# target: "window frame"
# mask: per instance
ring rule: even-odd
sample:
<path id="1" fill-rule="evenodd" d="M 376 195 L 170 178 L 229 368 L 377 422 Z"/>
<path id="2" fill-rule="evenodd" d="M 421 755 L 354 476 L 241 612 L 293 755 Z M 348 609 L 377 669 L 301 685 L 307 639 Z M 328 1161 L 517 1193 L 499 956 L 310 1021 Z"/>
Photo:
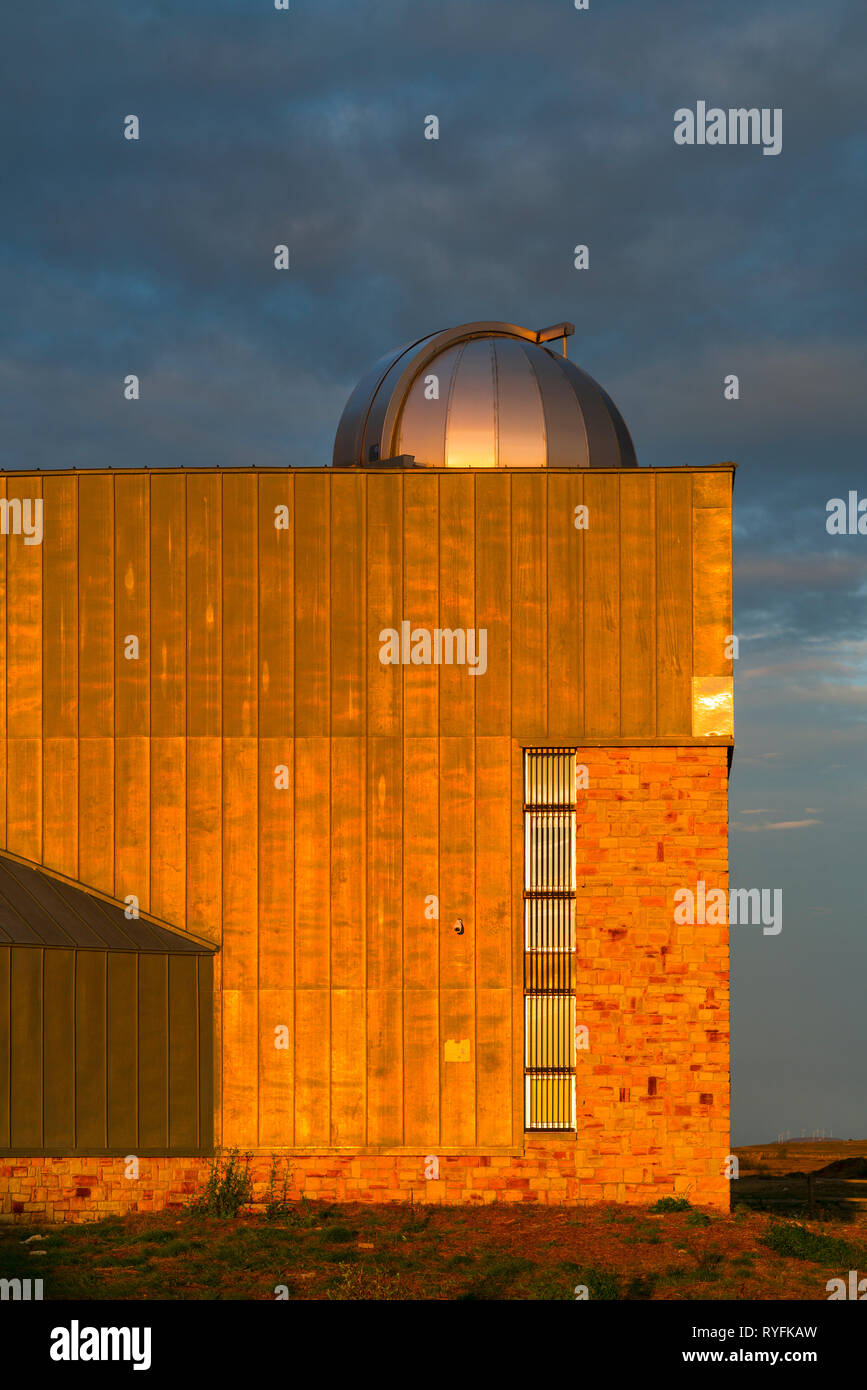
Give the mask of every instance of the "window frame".
<path id="1" fill-rule="evenodd" d="M 523 1033 L 522 1048 L 524 1083 L 524 1133 L 575 1133 L 577 1126 L 576 1095 L 576 1018 L 575 971 L 577 892 L 577 747 L 550 746 L 523 748 L 522 789 L 524 862 L 522 878 Z M 545 831 L 555 830 L 561 817 L 569 829 L 569 841 L 564 855 L 562 839 L 545 841 Z M 528 904 L 541 902 L 566 904 L 561 912 L 535 912 Z M 564 1000 L 563 1020 L 557 1030 L 554 1021 L 560 1009 L 532 1001 Z M 551 1056 L 566 1056 L 568 1064 L 550 1065 Z M 533 1056 L 546 1056 L 548 1065 L 532 1061 Z M 563 1113 L 564 1094 L 568 1113 Z M 542 1083 L 534 1092 L 534 1081 Z"/>

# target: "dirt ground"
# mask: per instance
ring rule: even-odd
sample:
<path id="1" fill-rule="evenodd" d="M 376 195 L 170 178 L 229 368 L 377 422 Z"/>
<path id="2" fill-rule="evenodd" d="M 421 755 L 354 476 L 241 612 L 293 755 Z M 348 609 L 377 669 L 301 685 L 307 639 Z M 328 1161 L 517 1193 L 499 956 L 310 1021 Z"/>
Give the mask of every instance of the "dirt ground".
<path id="1" fill-rule="evenodd" d="M 828 1300 L 828 1280 L 847 1277 L 852 1268 L 867 1276 L 867 1177 L 848 1176 L 867 1167 L 867 1143 L 763 1145 L 739 1150 L 741 1177 L 732 1184 L 734 1204 L 732 1214 L 598 1205 L 593 1207 L 511 1206 L 409 1208 L 403 1205 L 283 1203 L 269 1215 L 216 1216 L 188 1210 L 81 1225 L 0 1227 L 0 1274 L 5 1278 L 42 1277 L 45 1299 L 168 1299 L 573 1300 L 582 1293 L 599 1299 Z M 814 1215 L 807 1214 L 807 1171 L 814 1171 Z M 822 1175 L 818 1170 L 842 1162 L 844 1170 Z"/>

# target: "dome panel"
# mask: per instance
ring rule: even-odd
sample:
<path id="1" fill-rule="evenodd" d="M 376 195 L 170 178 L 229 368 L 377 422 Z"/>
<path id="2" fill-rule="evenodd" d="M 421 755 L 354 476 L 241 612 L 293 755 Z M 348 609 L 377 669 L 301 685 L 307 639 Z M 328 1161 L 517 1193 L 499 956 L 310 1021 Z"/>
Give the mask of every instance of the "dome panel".
<path id="1" fill-rule="evenodd" d="M 394 451 L 396 455 L 412 454 L 420 465 L 434 467 L 445 467 L 446 428 L 452 376 L 463 349 L 461 345 L 446 349 L 436 360 L 436 369 L 426 368 L 417 375 L 410 388 L 399 420 Z M 437 377 L 437 396 L 431 399 L 428 394 L 430 388 L 429 379 L 432 374 Z"/>
<path id="2" fill-rule="evenodd" d="M 536 349 L 532 359 L 539 384 L 546 425 L 547 453 L 547 465 L 554 467 L 591 467 L 590 445 L 585 417 L 570 380 L 564 374 L 561 364 L 566 360 L 543 349 Z"/>
<path id="3" fill-rule="evenodd" d="M 478 339 L 463 345 L 451 380 L 446 428 L 445 459 L 446 467 L 459 468 L 477 467 L 492 468 L 497 465 L 496 448 L 495 377 L 491 340 Z M 439 359 L 435 359 L 430 369 L 435 371 Z"/>
<path id="4" fill-rule="evenodd" d="M 496 367 L 497 438 L 497 462 L 499 467 L 545 467 L 547 462 L 547 433 L 539 382 L 524 345 L 513 339 L 492 340 Z"/>

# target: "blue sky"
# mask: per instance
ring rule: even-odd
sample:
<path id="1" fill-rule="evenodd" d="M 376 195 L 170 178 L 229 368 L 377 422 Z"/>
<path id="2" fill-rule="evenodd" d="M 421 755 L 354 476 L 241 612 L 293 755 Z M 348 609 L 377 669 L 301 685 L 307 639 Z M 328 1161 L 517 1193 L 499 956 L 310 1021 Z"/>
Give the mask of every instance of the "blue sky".
<path id="1" fill-rule="evenodd" d="M 825 501 L 867 485 L 864 242 L 866 139 L 863 111 L 867 14 L 857 0 L 712 4 L 691 0 L 593 0 L 585 13 L 563 0 L 293 1 L 285 14 L 260 1 L 50 4 L 10 11 L 1 21 L 8 71 L 0 90 L 4 142 L 0 344 L 0 462 L 4 468 L 327 463 L 344 399 L 365 369 L 391 346 L 453 323 L 492 318 L 539 326 L 569 318 L 577 327 L 569 355 L 601 381 L 625 414 L 642 464 L 701 464 L 736 459 L 736 737 L 732 790 L 732 884 L 784 889 L 784 927 L 779 937 L 733 928 L 734 1135 L 742 1143 L 824 1128 L 842 1136 L 867 1136 L 865 970 L 867 795 L 867 537 L 828 537 Z M 765 158 L 758 147 L 676 147 L 673 111 L 696 104 L 783 108 L 783 153 Z M 132 411 L 118 387 L 128 371 L 141 375 L 143 398 Z M 273 271 L 273 245 L 290 245 L 291 272 Z M 573 270 L 572 247 L 590 245 L 590 271 Z M 121 138 L 126 114 L 140 115 L 140 142 Z M 723 376 L 738 373 L 741 399 L 723 400 Z M 440 117 L 440 141 L 423 140 L 424 116 Z"/>

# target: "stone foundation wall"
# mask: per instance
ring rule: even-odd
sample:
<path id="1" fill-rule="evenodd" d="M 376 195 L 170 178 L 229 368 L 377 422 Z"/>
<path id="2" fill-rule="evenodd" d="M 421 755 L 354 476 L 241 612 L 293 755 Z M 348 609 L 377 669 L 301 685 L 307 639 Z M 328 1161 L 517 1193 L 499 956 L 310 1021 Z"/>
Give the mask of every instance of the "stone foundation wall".
<path id="1" fill-rule="evenodd" d="M 647 1183 L 634 1184 L 585 1178 L 576 1142 L 530 1136 L 524 1156 L 447 1156 L 438 1159 L 439 1178 L 425 1179 L 426 1158 L 419 1156 L 278 1157 L 278 1196 L 282 1196 L 283 1174 L 288 1170 L 287 1198 L 346 1202 L 493 1203 L 591 1204 L 596 1202 L 649 1203 L 662 1196 L 688 1191 L 692 1203 L 728 1210 L 728 1183 L 691 1184 L 659 1174 L 648 1159 Z M 125 1159 L 108 1157 L 86 1159 L 35 1157 L 0 1160 L 0 1222 L 27 1224 L 93 1221 L 116 1215 L 183 1209 L 204 1185 L 210 1161 L 202 1158 L 140 1158 L 138 1179 L 125 1177 Z M 253 1210 L 263 1210 L 269 1195 L 272 1157 L 258 1154 L 248 1159 L 253 1186 Z"/>

